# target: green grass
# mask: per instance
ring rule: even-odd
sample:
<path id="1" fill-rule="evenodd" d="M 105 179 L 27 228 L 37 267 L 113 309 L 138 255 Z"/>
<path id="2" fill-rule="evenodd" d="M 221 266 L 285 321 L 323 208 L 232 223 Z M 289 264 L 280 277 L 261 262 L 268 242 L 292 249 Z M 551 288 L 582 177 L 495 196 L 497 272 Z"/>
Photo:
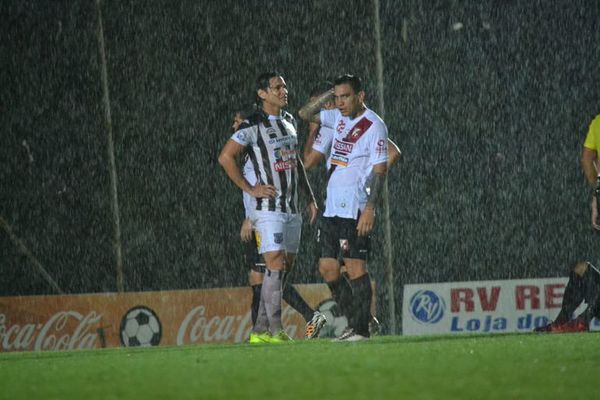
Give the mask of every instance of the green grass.
<path id="1" fill-rule="evenodd" d="M 518 335 L 430 337 L 379 337 L 363 343 L 333 343 L 321 340 L 278 345 L 207 345 L 142 349 L 110 349 L 63 352 L 0 353 L 0 398 L 7 399 L 301 399 L 584 399 L 599 398 L 598 380 L 600 375 L 600 335 L 592 333 L 557 335 Z"/>

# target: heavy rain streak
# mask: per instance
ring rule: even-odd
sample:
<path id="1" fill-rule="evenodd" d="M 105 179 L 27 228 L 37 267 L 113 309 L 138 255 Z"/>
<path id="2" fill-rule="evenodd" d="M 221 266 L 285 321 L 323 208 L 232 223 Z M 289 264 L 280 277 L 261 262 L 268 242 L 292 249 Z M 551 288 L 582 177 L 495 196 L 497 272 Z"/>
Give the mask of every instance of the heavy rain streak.
<path id="1" fill-rule="evenodd" d="M 0 296 L 247 287 L 247 272 L 239 230 L 244 217 L 241 191 L 228 179 L 216 159 L 230 136 L 233 112 L 255 101 L 254 82 L 260 72 L 275 70 L 284 75 L 289 93 L 288 111 L 297 117 L 300 146 L 306 139 L 307 125 L 296 116 L 315 84 L 347 72 L 363 77 L 366 104 L 384 118 L 391 138 L 403 152 L 400 160 L 388 173 L 386 206 L 378 214 L 367 267 L 377 287 L 377 306 L 384 328 L 389 330 L 388 307 L 401 310 L 403 285 L 416 283 L 567 276 L 568 268 L 579 259 L 598 260 L 597 243 L 589 223 L 589 191 L 579 164 L 583 140 L 593 117 L 600 112 L 600 51 L 599 8 L 596 1 L 535 1 L 381 0 L 378 19 L 371 2 L 347 0 L 315 1 L 124 2 L 115 0 L 64 2 L 2 1 L 0 93 Z M 297 283 L 319 283 L 317 228 L 305 222 L 292 279 Z M 325 166 L 307 173 L 319 202 L 324 198 Z M 395 323 L 402 324 L 399 311 Z"/>

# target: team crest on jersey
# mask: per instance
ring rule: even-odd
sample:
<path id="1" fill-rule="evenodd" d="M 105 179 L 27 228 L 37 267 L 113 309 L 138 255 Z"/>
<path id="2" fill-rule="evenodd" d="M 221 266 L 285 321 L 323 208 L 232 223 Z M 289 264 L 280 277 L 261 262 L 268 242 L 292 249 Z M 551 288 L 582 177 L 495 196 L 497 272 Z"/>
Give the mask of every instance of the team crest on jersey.
<path id="1" fill-rule="evenodd" d="M 283 243 L 283 233 L 281 232 L 277 233 L 274 233 L 274 243 L 279 244 Z"/>
<path id="2" fill-rule="evenodd" d="M 237 138 L 243 141 L 245 141 L 247 136 L 246 133 L 247 132 L 239 131 L 237 134 Z"/>
<path id="3" fill-rule="evenodd" d="M 343 120 L 339 120 L 338 124 L 336 128 L 336 131 L 339 133 L 343 132 L 345 130 L 346 126 L 344 121 Z"/>

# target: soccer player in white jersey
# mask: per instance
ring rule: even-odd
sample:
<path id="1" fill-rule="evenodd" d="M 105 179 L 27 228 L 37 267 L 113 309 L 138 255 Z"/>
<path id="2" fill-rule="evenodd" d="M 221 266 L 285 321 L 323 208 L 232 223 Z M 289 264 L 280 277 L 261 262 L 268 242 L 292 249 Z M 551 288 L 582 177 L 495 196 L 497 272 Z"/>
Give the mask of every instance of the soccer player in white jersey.
<path id="1" fill-rule="evenodd" d="M 305 143 L 304 152 L 304 166 L 307 171 L 317 166 L 325 156 L 327 171 L 330 167 L 329 155 L 331 151 L 331 145 L 335 132 L 332 128 L 311 122 L 309 124 L 308 135 Z M 323 270 L 323 279 L 328 286 L 334 300 L 338 305 L 342 316 L 347 316 L 352 300 L 352 289 L 349 284 L 349 280 L 343 264 L 343 258 L 337 257 L 340 267 L 336 270 L 332 271 L 327 269 L 325 264 Z M 387 164 L 388 170 L 400 160 L 401 152 L 397 145 L 388 137 L 388 159 Z M 313 101 L 321 94 L 328 91 L 333 90 L 333 83 L 325 80 L 313 88 L 310 94 L 309 101 Z M 379 333 L 380 329 L 380 324 L 375 315 L 375 310 L 372 305 L 371 310 L 372 313 L 369 325 L 369 332 L 371 335 Z M 322 108 L 330 110 L 336 108 L 334 98 L 322 105 Z"/>
<path id="2" fill-rule="evenodd" d="M 258 252 L 259 235 L 254 229 L 252 222 L 252 216 L 256 206 L 256 200 L 246 192 L 242 192 L 245 215 L 245 218 L 240 228 L 240 237 L 244 245 L 244 255 L 245 263 L 248 267 L 248 281 L 252 292 L 251 309 L 252 327 L 256 324 L 261 298 L 260 294 L 265 271 L 265 260 Z M 289 305 L 302 315 L 306 322 L 305 334 L 306 338 L 311 339 L 317 336 L 320 330 L 326 322 L 325 316 L 317 310 L 313 310 L 305 301 L 293 285 L 284 283 L 282 297 Z M 242 174 L 252 187 L 257 183 L 256 174 L 249 155 L 245 154 L 242 163 Z M 257 110 L 252 107 L 245 107 L 234 114 L 232 126 L 233 133 L 238 131 L 242 123 L 250 117 Z"/>
<path id="3" fill-rule="evenodd" d="M 251 341 L 279 342 L 289 340 L 281 322 L 281 307 L 283 283 L 287 269 L 291 268 L 299 246 L 302 220 L 301 211 L 298 206 L 298 191 L 302 189 L 309 199 L 307 209 L 311 224 L 316 220 L 317 207 L 300 159 L 297 154 L 298 144 L 295 119 L 283 109 L 288 105 L 288 93 L 285 81 L 279 73 L 269 72 L 260 75 L 256 82 L 256 98 L 262 109 L 247 120 L 225 145 L 219 156 L 219 161 L 230 179 L 242 190 L 256 199 L 256 208 L 252 216 L 252 222 L 261 239 L 259 252 L 265 259 L 266 269 L 261 290 L 261 297 L 257 319 L 251 337 Z M 246 150 L 253 164 L 258 182 L 253 186 L 244 177 L 237 160 Z"/>
<path id="4" fill-rule="evenodd" d="M 342 283 L 340 277 L 340 266 L 337 259 L 340 248 L 352 291 L 352 297 L 347 312 L 348 328 L 336 341 L 356 341 L 368 339 L 372 290 L 366 263 L 371 232 L 374 226 L 376 208 L 380 202 L 387 174 L 388 144 L 387 127 L 380 117 L 364 104 L 365 93 L 360 79 L 352 75 L 343 75 L 335 79 L 333 91 L 327 91 L 305 105 L 299 113 L 303 119 L 333 130 L 329 138 L 322 137 L 316 138 L 313 148 L 322 154 L 328 154 L 327 193 L 323 216 L 319 222 L 319 239 L 321 250 L 319 265 L 320 272 L 332 291 L 336 290 L 332 283 Z M 331 100 L 335 100 L 336 109 L 328 110 L 322 107 Z"/>

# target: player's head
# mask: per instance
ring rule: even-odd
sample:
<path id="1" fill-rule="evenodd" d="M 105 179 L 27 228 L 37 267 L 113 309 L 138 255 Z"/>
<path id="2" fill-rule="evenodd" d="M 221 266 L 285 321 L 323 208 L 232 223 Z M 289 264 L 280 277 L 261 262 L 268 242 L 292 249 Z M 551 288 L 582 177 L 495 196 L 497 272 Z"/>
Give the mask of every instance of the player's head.
<path id="1" fill-rule="evenodd" d="M 337 77 L 334 81 L 334 86 L 335 106 L 339 109 L 343 116 L 348 116 L 353 117 L 364 108 L 364 99 L 365 95 L 360 78 L 356 76 L 348 74 L 345 74 Z"/>
<path id="2" fill-rule="evenodd" d="M 313 101 L 316 97 L 324 93 L 333 89 L 333 83 L 332 83 L 328 81 L 324 81 L 322 82 L 321 82 L 312 89 L 310 93 L 310 97 L 309 101 Z M 331 109 L 335 108 L 335 104 L 333 101 L 329 101 L 323 105 L 323 108 L 327 109 Z"/>
<path id="3" fill-rule="evenodd" d="M 234 112 L 232 125 L 231 127 L 234 132 L 238 130 L 241 123 L 245 120 L 252 114 L 256 111 L 254 106 L 245 106 L 240 108 L 235 112 Z"/>
<path id="4" fill-rule="evenodd" d="M 287 106 L 288 102 L 288 92 L 284 78 L 280 73 L 273 71 L 266 72 L 259 75 L 256 81 L 256 100 L 257 104 L 264 109 L 267 108 L 268 110 L 275 109 L 279 110 Z"/>

